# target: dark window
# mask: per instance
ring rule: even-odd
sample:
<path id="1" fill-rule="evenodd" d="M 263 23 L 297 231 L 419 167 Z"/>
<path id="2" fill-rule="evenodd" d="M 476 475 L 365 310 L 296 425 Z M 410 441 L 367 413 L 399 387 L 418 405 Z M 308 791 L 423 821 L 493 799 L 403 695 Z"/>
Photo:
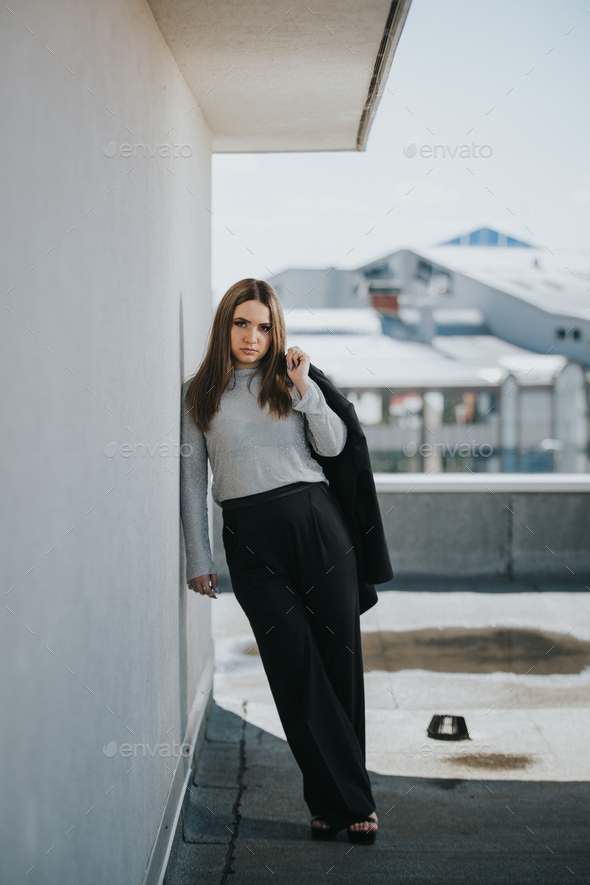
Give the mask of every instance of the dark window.
<path id="1" fill-rule="evenodd" d="M 430 282 L 433 274 L 433 268 L 432 264 L 422 259 L 419 259 L 417 267 L 416 276 L 419 279 L 425 282 Z"/>
<path id="2" fill-rule="evenodd" d="M 467 392 L 447 393 L 443 394 L 443 425 L 457 425 L 478 423 L 485 423 L 491 420 L 491 416 L 497 412 L 496 396 L 485 392 Z"/>
<path id="3" fill-rule="evenodd" d="M 386 262 L 379 265 L 376 265 L 364 271 L 364 277 L 367 279 L 375 279 L 386 278 L 391 275 L 389 264 Z"/>
<path id="4" fill-rule="evenodd" d="M 549 473 L 553 472 L 553 452 L 550 451 L 541 453 L 533 451 L 521 451 L 520 454 L 519 472 L 528 473 Z"/>
<path id="5" fill-rule="evenodd" d="M 581 338 L 581 333 L 578 328 L 566 330 L 565 328 L 556 329 L 556 338 L 564 340 L 569 334 L 574 340 L 579 341 Z"/>

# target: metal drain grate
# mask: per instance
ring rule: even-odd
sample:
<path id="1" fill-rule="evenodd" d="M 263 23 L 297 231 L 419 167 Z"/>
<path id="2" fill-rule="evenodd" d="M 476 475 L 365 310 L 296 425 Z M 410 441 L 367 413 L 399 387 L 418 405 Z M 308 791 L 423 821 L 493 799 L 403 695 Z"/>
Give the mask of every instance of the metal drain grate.
<path id="1" fill-rule="evenodd" d="M 446 715 L 433 715 L 427 730 L 428 737 L 438 740 L 464 740 L 470 738 L 464 717 L 460 716 Z"/>

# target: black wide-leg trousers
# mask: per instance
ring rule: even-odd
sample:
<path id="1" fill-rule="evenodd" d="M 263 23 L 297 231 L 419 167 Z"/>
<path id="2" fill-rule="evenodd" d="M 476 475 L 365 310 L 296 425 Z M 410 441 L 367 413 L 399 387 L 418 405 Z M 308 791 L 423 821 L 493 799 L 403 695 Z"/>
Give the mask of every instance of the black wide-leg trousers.
<path id="1" fill-rule="evenodd" d="M 266 492 L 223 501 L 223 540 L 234 593 L 250 622 L 286 737 L 303 775 L 303 795 L 312 815 L 324 814 L 332 827 L 339 830 L 367 818 L 376 808 L 365 763 L 365 708 L 356 559 L 352 541 L 340 504 L 326 482 L 296 482 Z"/>

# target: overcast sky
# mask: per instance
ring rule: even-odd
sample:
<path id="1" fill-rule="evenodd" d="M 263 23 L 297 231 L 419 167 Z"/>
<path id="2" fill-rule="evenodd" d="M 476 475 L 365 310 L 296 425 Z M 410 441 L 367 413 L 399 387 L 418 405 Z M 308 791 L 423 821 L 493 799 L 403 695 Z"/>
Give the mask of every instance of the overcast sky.
<path id="1" fill-rule="evenodd" d="M 413 0 L 365 152 L 215 155 L 213 159 L 213 284 L 215 303 L 232 283 L 244 277 L 266 278 L 288 267 L 354 267 L 402 246 L 428 246 L 478 227 L 491 227 L 554 251 L 590 251 L 590 2 L 577 0 L 494 0 L 490 4 L 468 0 Z M 448 145 L 455 156 L 420 157 L 436 144 Z M 460 157 L 473 142 L 492 156 Z M 415 143 L 417 155 L 408 159 L 402 151 Z"/>

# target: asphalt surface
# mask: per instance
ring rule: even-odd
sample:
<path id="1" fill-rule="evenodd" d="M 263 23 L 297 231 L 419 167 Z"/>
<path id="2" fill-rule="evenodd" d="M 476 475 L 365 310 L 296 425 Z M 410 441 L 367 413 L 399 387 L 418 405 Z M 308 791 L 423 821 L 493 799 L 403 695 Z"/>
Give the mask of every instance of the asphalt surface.
<path id="1" fill-rule="evenodd" d="M 566 882 L 590 884 L 590 783 L 586 781 L 544 781 L 472 778 L 442 778 L 382 775 L 370 772 L 379 818 L 379 833 L 373 846 L 352 846 L 342 830 L 334 843 L 310 840 L 308 810 L 302 798 L 302 777 L 286 742 L 247 721 L 247 706 L 243 718 L 212 703 L 205 738 L 184 802 L 163 885 L 257 885 L 268 882 L 302 885 L 336 879 L 339 883 L 411 883 L 415 885 L 443 885 L 458 883 L 557 885 Z"/>

